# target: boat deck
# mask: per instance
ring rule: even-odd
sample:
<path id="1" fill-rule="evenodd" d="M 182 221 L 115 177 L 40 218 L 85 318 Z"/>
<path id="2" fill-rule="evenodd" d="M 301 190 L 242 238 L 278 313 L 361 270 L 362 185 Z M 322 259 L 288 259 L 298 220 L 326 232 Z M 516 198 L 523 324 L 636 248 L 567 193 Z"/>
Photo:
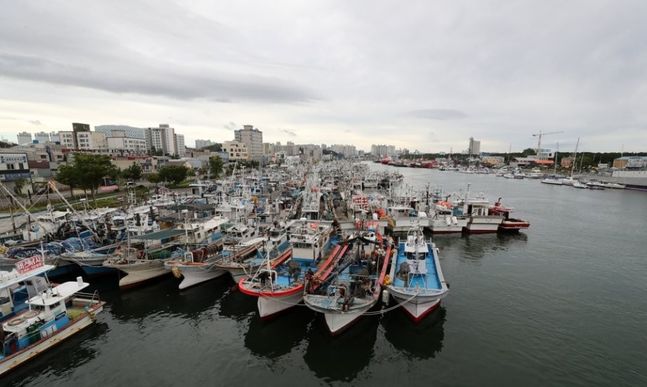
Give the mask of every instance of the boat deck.
<path id="1" fill-rule="evenodd" d="M 429 244 L 429 251 L 425 260 L 427 273 L 423 274 L 410 275 L 408 284 L 406 284 L 403 278 L 397 274 L 394 276 L 393 285 L 397 287 L 436 289 L 442 289 L 436 266 L 434 256 L 435 252 L 432 246 Z M 398 250 L 398 255 L 395 264 L 396 273 L 399 269 L 401 264 L 406 261 L 404 243 L 400 243 L 400 247 Z"/>

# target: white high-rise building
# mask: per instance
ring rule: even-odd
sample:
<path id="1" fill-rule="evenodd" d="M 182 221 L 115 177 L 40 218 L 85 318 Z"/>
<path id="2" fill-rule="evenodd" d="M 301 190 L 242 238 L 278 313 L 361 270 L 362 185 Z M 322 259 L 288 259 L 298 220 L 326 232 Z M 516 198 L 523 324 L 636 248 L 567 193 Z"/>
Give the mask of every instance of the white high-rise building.
<path id="1" fill-rule="evenodd" d="M 17 134 L 17 141 L 19 145 L 23 145 L 32 143 L 32 134 L 28 132 L 21 132 Z"/>
<path id="2" fill-rule="evenodd" d="M 161 150 L 163 154 L 177 155 L 176 138 L 174 128 L 172 128 L 167 124 L 161 124 L 156 128 L 145 128 L 145 138 L 148 150 L 149 149 Z"/>
<path id="3" fill-rule="evenodd" d="M 132 138 L 145 139 L 145 129 L 126 125 L 100 125 L 95 127 L 96 132 L 104 133 L 108 137 L 121 137 L 121 134 L 115 134 L 116 132 L 121 133 L 121 132 L 125 133 L 125 137 Z"/>
<path id="4" fill-rule="evenodd" d="M 470 137 L 469 142 L 468 153 L 470 156 L 473 155 L 477 156 L 480 155 L 480 141 L 476 140 L 475 141 L 473 137 Z"/>
<path id="5" fill-rule="evenodd" d="M 43 132 L 38 132 L 34 134 L 34 139 L 40 144 L 44 144 L 50 142 L 50 137 L 49 133 Z"/>
<path id="6" fill-rule="evenodd" d="M 263 154 L 263 144 L 262 131 L 256 128 L 253 128 L 253 125 L 244 125 L 243 129 L 235 130 L 235 141 L 246 144 L 247 149 L 249 153 L 250 159 L 258 160 L 262 158 Z"/>
<path id="7" fill-rule="evenodd" d="M 184 135 L 179 134 L 175 134 L 175 143 L 176 147 L 175 151 L 177 156 L 181 157 L 184 157 L 186 152 L 185 142 Z"/>

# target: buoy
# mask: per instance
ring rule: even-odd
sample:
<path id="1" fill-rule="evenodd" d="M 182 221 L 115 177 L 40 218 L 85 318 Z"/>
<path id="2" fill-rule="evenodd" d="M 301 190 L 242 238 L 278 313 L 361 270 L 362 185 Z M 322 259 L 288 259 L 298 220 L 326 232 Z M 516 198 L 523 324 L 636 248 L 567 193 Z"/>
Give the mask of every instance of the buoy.
<path id="1" fill-rule="evenodd" d="M 389 303 L 389 294 L 388 290 L 384 289 L 382 292 L 382 301 L 387 307 Z"/>

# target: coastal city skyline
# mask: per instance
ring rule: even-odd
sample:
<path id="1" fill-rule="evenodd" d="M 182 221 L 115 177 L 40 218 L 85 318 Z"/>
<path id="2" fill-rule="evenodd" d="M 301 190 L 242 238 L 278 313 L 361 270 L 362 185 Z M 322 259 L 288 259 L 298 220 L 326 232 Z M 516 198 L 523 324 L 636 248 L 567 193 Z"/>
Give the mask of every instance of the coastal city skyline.
<path id="1" fill-rule="evenodd" d="M 646 282 L 647 220 L 647 0 L 504 1 L 377 0 L 191 1 L 120 0 L 91 2 L 77 0 L 3 1 L 0 25 L 0 379 L 5 387 L 151 386 L 485 386 L 647 386 Z"/>
<path id="2" fill-rule="evenodd" d="M 598 2 L 596 7 L 576 2 L 560 5 L 560 14 L 569 17 L 555 17 L 553 4 L 519 3 L 490 10 L 490 5 L 413 3 L 401 8 L 386 4 L 285 3 L 280 9 L 261 2 L 234 5 L 200 4 L 152 4 L 141 2 L 99 4 L 91 10 L 72 2 L 39 4 L 27 2 L 9 3 L 0 22 L 0 136 L 10 140 L 20 132 L 67 130 L 71 122 L 88 122 L 91 126 L 113 123 L 144 127 L 163 121 L 182 130 L 188 143 L 205 138 L 228 138 L 234 129 L 248 122 L 257 122 L 269 142 L 328 143 L 331 136 L 368 151 L 369 142 L 386 143 L 423 152 L 438 152 L 464 148 L 464 138 L 482 138 L 482 148 L 494 152 L 531 147 L 537 131 L 564 131 L 563 135 L 549 139 L 564 149 L 573 148 L 579 136 L 581 149 L 589 151 L 641 151 L 647 148 L 647 117 L 640 103 L 647 98 L 644 42 L 633 38 L 647 33 L 641 19 L 647 5 L 640 2 Z M 160 29 L 155 20 L 170 20 Z M 72 29 L 68 17 L 76 19 Z"/>

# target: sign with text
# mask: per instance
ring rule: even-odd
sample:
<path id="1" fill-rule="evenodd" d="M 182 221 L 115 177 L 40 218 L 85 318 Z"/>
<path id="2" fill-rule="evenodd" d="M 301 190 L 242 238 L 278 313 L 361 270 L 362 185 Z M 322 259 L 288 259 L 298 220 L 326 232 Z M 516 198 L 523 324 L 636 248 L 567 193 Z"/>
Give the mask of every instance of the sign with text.
<path id="1" fill-rule="evenodd" d="M 21 260 L 16 263 L 16 268 L 20 274 L 23 274 L 41 267 L 44 266 L 44 261 L 43 257 L 39 256 L 33 256 Z"/>

